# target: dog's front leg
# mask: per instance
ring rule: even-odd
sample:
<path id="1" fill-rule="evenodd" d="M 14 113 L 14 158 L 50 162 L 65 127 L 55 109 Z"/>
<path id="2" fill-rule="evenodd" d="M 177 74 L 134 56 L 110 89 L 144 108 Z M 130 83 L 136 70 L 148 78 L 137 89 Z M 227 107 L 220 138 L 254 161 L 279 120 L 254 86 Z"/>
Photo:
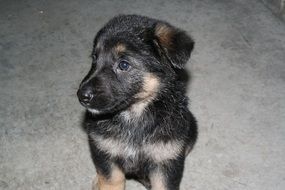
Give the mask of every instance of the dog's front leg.
<path id="1" fill-rule="evenodd" d="M 176 160 L 170 160 L 165 162 L 158 165 L 157 168 L 150 172 L 151 190 L 179 190 L 180 183 L 182 178 L 184 166 L 184 159 L 182 155 L 181 157 Z"/>
<path id="2" fill-rule="evenodd" d="M 125 188 L 125 176 L 123 172 L 117 167 L 116 166 L 112 166 L 110 172 L 106 175 L 107 174 L 103 174 L 98 171 L 96 176 L 93 182 L 93 189 L 91 190 L 124 190 Z"/>
<path id="3" fill-rule="evenodd" d="M 125 188 L 125 175 L 120 168 L 119 168 L 110 160 L 110 156 L 106 153 L 105 152 L 100 150 L 92 140 L 89 140 L 90 150 L 91 150 L 91 154 L 94 164 L 96 168 L 97 175 L 93 181 L 92 186 L 92 190 L 124 190 Z"/>

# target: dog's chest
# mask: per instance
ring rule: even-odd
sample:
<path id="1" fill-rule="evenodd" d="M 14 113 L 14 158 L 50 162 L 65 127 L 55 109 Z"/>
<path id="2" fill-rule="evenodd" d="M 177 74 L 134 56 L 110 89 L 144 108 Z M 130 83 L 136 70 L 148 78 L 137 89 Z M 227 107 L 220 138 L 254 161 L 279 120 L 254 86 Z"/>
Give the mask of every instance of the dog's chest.
<path id="1" fill-rule="evenodd" d="M 102 151 L 106 152 L 112 159 L 117 157 L 122 158 L 129 161 L 134 165 L 142 159 L 151 160 L 158 163 L 177 157 L 181 153 L 183 145 L 181 141 L 173 140 L 166 142 L 157 142 L 153 143 L 145 141 L 140 143 L 134 143 L 131 139 L 125 138 L 127 139 L 116 139 L 111 137 L 109 138 L 105 138 L 99 135 L 93 134 L 92 137 L 94 141 L 96 146 Z"/>
<path id="2" fill-rule="evenodd" d="M 137 145 L 134 145 L 130 139 L 116 139 L 111 137 L 109 138 L 105 138 L 99 135 L 97 135 L 93 134 L 92 137 L 94 141 L 96 146 L 102 151 L 106 152 L 108 154 L 112 157 L 121 157 L 129 159 L 135 160 L 141 152 L 143 148 Z"/>

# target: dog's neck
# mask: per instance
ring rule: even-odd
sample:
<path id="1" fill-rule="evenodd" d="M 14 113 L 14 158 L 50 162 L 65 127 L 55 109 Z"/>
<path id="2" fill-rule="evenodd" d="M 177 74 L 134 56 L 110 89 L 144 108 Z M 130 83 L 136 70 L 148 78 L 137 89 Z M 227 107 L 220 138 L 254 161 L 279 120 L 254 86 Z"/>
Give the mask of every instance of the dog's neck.
<path id="1" fill-rule="evenodd" d="M 134 123 L 132 124 L 139 123 L 144 119 L 151 120 L 149 119 L 155 120 L 159 115 L 163 117 L 163 116 L 167 117 L 168 115 L 172 114 L 178 110 L 181 104 L 183 104 L 187 106 L 188 102 L 188 100 L 184 95 L 182 96 L 172 95 L 174 96 L 166 96 L 162 93 L 157 99 L 148 101 L 141 101 L 134 104 L 127 109 L 119 113 L 120 116 L 128 123 Z M 156 113 L 155 115 L 152 113 Z"/>

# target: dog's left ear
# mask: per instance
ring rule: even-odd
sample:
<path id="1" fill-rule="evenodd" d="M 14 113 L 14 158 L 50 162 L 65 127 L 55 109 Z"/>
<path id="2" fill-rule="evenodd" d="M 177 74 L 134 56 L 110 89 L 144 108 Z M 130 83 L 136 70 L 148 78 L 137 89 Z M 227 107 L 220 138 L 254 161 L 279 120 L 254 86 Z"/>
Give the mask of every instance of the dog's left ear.
<path id="1" fill-rule="evenodd" d="M 174 67 L 179 69 L 183 68 L 186 63 L 190 57 L 192 51 L 194 47 L 194 42 L 190 36 L 185 33 L 185 32 L 170 25 L 166 23 L 157 23 L 154 27 L 154 43 L 156 44 L 157 48 L 160 48 L 159 52 L 164 53 L 167 58 L 171 63 Z"/>

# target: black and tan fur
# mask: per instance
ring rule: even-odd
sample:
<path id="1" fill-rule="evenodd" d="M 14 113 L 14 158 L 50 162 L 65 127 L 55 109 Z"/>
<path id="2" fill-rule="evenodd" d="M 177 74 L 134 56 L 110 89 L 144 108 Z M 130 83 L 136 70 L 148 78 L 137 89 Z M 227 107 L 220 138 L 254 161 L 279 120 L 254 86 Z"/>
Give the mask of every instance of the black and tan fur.
<path id="1" fill-rule="evenodd" d="M 188 99 L 185 95 L 187 82 L 184 67 L 189 58 L 194 45 L 193 40 L 183 31 L 163 21 L 135 15 L 120 15 L 110 20 L 98 33 L 94 42 L 94 47 L 92 55 L 93 61 L 91 69 L 80 85 L 78 92 L 78 96 L 81 103 L 87 110 L 84 122 L 89 139 L 91 153 L 97 172 L 97 176 L 93 183 L 93 190 L 123 190 L 125 186 L 125 179 L 130 177 L 139 180 L 147 189 L 156 190 L 178 190 L 183 172 L 185 158 L 195 143 L 197 136 L 197 128 L 195 119 L 188 109 Z"/>

